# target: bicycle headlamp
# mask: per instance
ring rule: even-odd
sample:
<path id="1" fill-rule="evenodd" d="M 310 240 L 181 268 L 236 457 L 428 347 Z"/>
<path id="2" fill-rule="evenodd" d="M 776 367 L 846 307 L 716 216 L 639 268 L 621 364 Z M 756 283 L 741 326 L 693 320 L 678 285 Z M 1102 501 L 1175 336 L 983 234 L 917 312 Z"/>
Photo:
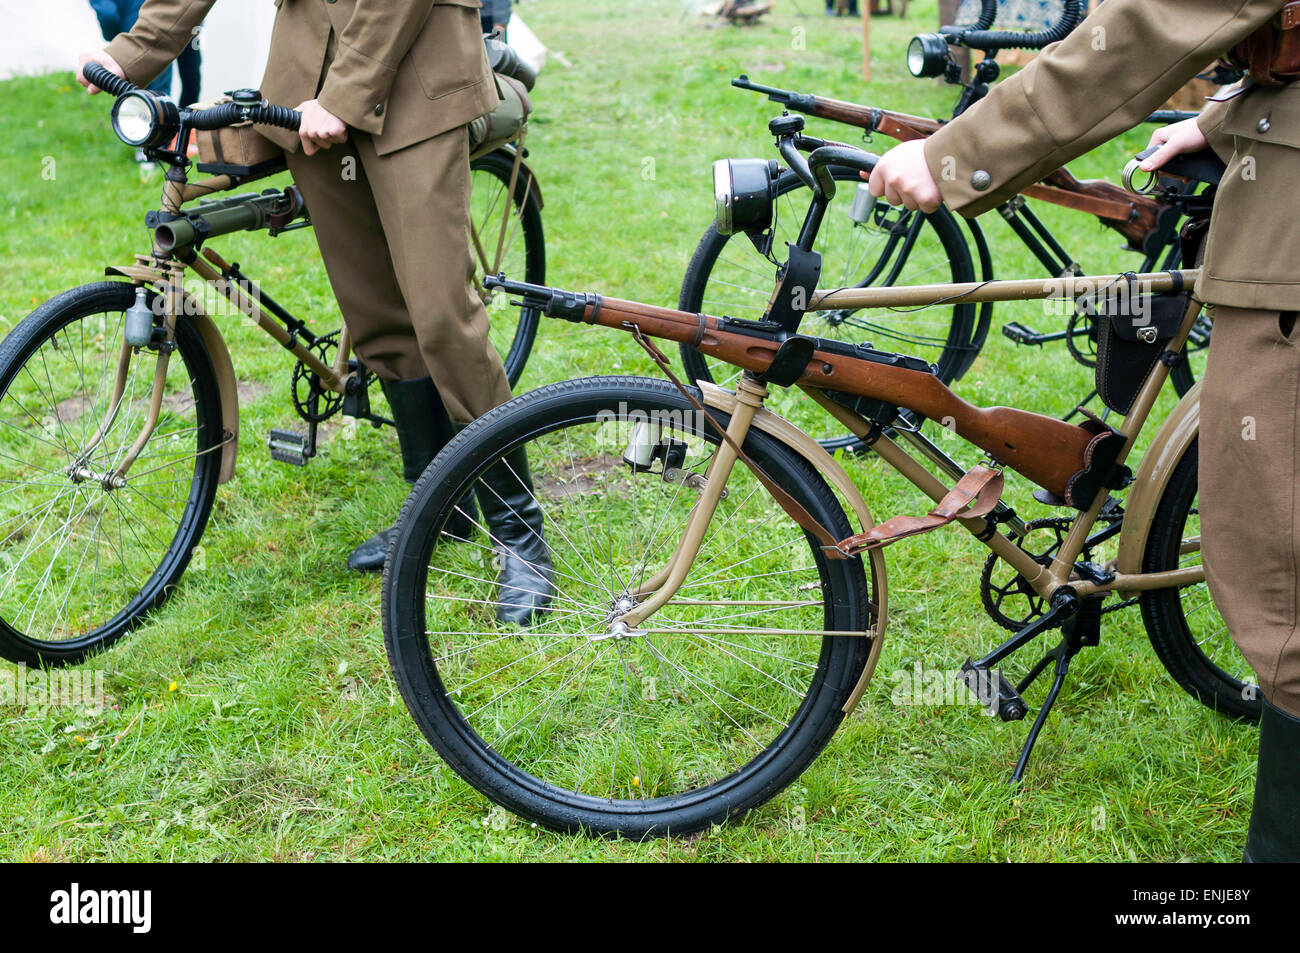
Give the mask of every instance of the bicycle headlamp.
<path id="1" fill-rule="evenodd" d="M 754 159 L 729 159 L 716 161 L 713 166 L 715 201 L 715 224 L 720 235 L 730 235 L 741 232 L 754 233 L 765 231 L 771 224 L 776 191 L 776 182 L 780 169 L 776 160 Z"/>
<path id="2" fill-rule="evenodd" d="M 948 62 L 948 42 L 943 34 L 933 33 L 914 36 L 909 44 L 907 52 L 907 68 L 913 76 L 920 78 L 938 77 L 944 75 Z"/>
<path id="3" fill-rule="evenodd" d="M 179 111 L 175 103 L 168 98 L 157 96 L 145 90 L 134 90 L 120 96 L 114 104 L 111 119 L 114 132 L 124 143 L 139 148 L 152 148 L 167 144 L 178 133 L 180 124 Z"/>

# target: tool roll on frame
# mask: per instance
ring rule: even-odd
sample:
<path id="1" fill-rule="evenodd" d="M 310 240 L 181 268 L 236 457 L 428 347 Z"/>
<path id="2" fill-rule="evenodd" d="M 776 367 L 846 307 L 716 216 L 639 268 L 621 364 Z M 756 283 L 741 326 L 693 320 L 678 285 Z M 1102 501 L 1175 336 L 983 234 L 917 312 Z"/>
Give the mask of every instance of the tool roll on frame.
<path id="1" fill-rule="evenodd" d="M 510 46 L 491 36 L 484 38 L 490 64 L 494 73 L 501 102 L 492 112 L 472 121 L 469 126 L 471 158 L 491 152 L 518 136 L 532 111 L 531 101 L 528 95 L 536 80 L 536 73 Z"/>

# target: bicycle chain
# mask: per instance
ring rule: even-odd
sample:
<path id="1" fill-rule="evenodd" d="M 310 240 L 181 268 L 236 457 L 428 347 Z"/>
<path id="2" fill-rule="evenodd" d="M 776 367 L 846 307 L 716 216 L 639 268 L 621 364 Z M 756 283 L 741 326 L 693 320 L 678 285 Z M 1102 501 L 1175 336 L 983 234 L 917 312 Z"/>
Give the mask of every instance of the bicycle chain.
<path id="1" fill-rule="evenodd" d="M 1081 365 L 1088 368 L 1096 368 L 1096 355 L 1097 339 L 1096 316 L 1082 309 L 1076 309 L 1071 315 L 1067 323 L 1066 345 L 1072 357 Z M 1076 337 L 1087 339 L 1085 344 L 1077 343 Z M 1090 348 L 1091 353 L 1085 352 L 1084 347 Z M 1087 327 L 1085 331 L 1079 326 Z"/>

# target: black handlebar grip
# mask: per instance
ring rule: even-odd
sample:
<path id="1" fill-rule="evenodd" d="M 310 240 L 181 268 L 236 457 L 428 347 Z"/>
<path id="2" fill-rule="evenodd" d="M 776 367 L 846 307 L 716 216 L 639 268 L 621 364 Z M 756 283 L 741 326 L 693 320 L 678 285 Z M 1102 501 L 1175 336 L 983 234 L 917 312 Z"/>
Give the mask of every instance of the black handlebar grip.
<path id="1" fill-rule="evenodd" d="M 276 126 L 292 130 L 298 130 L 301 118 L 301 113 L 286 107 L 267 105 L 246 106 L 236 103 L 225 103 L 206 109 L 191 111 L 189 119 L 190 127 L 197 130 L 212 130 L 225 127 L 245 121 L 251 121 L 258 124 Z"/>
<path id="2" fill-rule="evenodd" d="M 1025 32 L 973 29 L 962 32 L 959 41 L 961 45 L 986 52 L 1017 48 L 1035 50 L 1041 49 L 1068 36 L 1083 19 L 1079 0 L 1064 0 L 1061 17 L 1046 30 L 1037 32 Z"/>
<path id="3" fill-rule="evenodd" d="M 213 130 L 231 125 L 243 121 L 243 114 L 240 106 L 233 103 L 225 103 L 205 109 L 190 110 L 189 123 L 190 127 L 196 130 Z"/>
<path id="4" fill-rule="evenodd" d="M 259 105 L 250 110 L 249 118 L 256 123 L 284 128 L 289 130 L 298 131 L 301 120 L 301 112 L 286 107 L 271 105 Z"/>
<path id="5" fill-rule="evenodd" d="M 134 84 L 114 74 L 101 64 L 93 62 L 86 64 L 82 71 L 84 78 L 97 87 L 116 97 L 137 88 Z"/>

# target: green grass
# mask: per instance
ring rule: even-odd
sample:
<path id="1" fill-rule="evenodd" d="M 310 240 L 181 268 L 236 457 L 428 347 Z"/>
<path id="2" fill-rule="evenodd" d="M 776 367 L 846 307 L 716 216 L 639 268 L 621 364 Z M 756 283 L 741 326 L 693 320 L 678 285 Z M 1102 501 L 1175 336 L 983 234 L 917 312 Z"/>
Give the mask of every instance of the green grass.
<path id="1" fill-rule="evenodd" d="M 285 354 L 245 324 L 223 319 L 239 376 L 248 386 L 237 477 L 219 491 L 203 554 L 168 605 L 119 646 L 83 666 L 104 669 L 112 706 L 102 712 L 6 708 L 0 712 L 0 849 L 10 859 L 177 859 L 1236 860 L 1245 837 L 1256 733 L 1208 712 L 1174 686 L 1148 645 L 1135 610 L 1107 618 L 1101 647 L 1084 654 L 1018 790 L 1004 784 L 1029 724 L 1002 725 L 964 704 L 895 704 L 896 673 L 923 666 L 953 670 L 1003 637 L 980 609 L 977 584 L 984 551 L 966 535 L 950 530 L 888 549 L 892 621 L 877 675 L 858 710 L 801 780 L 741 823 L 685 840 L 605 842 L 553 835 L 504 816 L 452 773 L 418 733 L 395 690 L 383 652 L 377 579 L 348 575 L 340 566 L 349 547 L 392 517 L 405 497 L 392 433 L 363 430 L 325 443 L 321 456 L 302 472 L 270 461 L 261 445 L 269 428 L 292 423 Z M 673 304 L 685 264 L 711 216 L 710 161 L 725 156 L 769 156 L 772 104 L 727 85 L 742 70 L 761 82 L 938 116 L 950 111 L 953 90 L 906 77 L 901 55 L 910 34 L 935 24 L 934 3 L 912 3 L 910 21 L 876 20 L 873 83 L 860 81 L 860 35 L 856 23 L 796 17 L 787 5 L 756 27 L 711 29 L 675 2 L 629 5 L 549 1 L 520 8 L 532 27 L 563 55 L 542 73 L 529 145 L 544 191 L 550 283 L 661 304 Z M 93 280 L 146 246 L 143 213 L 157 203 L 158 182 L 144 183 L 108 126 L 108 99 L 83 97 L 67 73 L 3 83 L 5 144 L 0 157 L 0 329 L 6 332 L 38 303 L 66 288 Z M 1008 319 L 1048 328 L 1058 322 L 1033 304 L 1000 308 L 987 348 L 958 390 L 971 401 L 1060 413 L 1089 386 L 1088 375 L 1057 344 L 1041 351 L 1016 348 L 995 332 Z M 322 330 L 339 322 L 310 234 L 298 232 L 274 240 L 241 234 L 217 247 Z M 544 325 L 521 388 L 592 373 L 652 373 L 653 367 L 626 334 Z M 1114 235 L 1087 217 L 1050 208 L 1042 215 L 1092 274 L 1134 266 Z M 846 463 L 879 517 L 922 510 L 920 497 L 869 457 Z M 1146 139 L 1139 130 L 1071 166 L 1081 178 L 1114 175 Z M 1038 275 L 1038 267 L 1003 225 L 989 222 L 999 275 Z M 811 120 L 812 133 L 857 141 L 845 128 Z"/>

